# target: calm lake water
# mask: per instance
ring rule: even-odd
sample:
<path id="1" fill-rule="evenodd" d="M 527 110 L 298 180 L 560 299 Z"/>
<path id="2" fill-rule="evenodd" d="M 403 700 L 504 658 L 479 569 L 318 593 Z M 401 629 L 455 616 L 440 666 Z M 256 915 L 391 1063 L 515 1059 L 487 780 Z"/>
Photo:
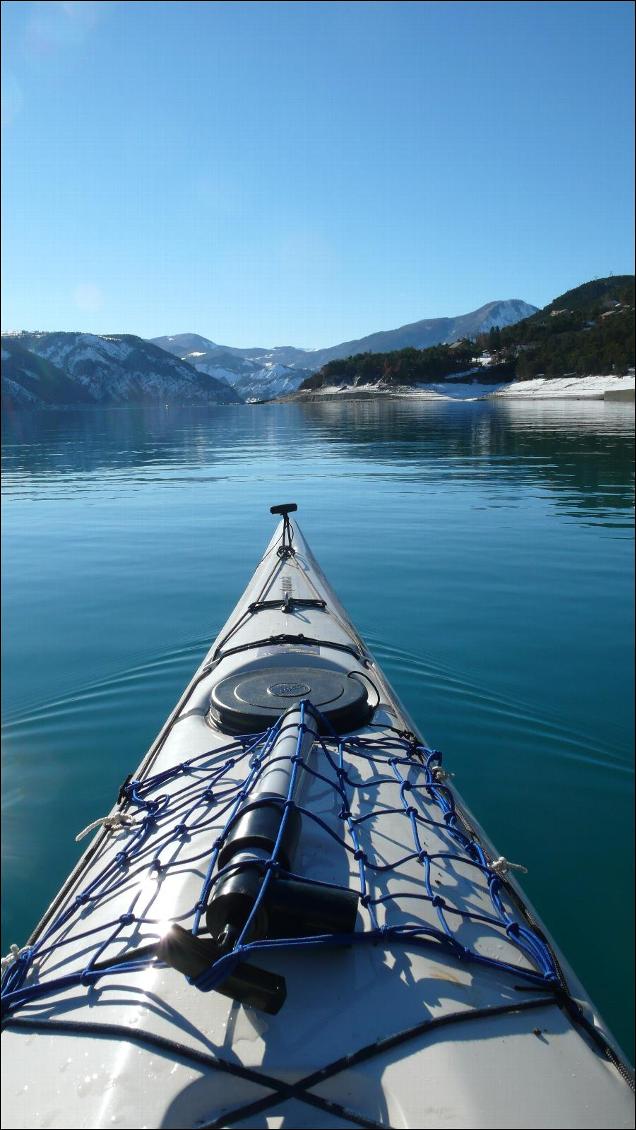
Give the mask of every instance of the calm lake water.
<path id="1" fill-rule="evenodd" d="M 4 506 L 3 947 L 23 941 L 81 851 L 74 833 L 110 808 L 119 785 L 143 754 L 243 589 L 272 531 L 270 504 L 295 499 L 299 521 L 325 572 L 429 742 L 442 749 L 464 797 L 504 855 L 530 868 L 522 884 L 629 1055 L 631 1051 L 633 724 L 633 410 L 602 402 L 425 404 L 372 401 L 192 410 L 119 410 L 15 415 L 4 428 Z"/>

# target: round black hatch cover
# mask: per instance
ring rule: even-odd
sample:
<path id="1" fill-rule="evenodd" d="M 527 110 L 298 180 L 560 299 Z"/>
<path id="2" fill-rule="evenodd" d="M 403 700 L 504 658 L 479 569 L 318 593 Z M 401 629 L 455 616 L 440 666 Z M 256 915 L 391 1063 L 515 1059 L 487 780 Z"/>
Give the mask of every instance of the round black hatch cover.
<path id="1" fill-rule="evenodd" d="M 303 700 L 308 700 L 324 714 L 338 733 L 349 732 L 362 726 L 369 720 L 371 713 L 365 685 L 359 680 L 326 668 L 290 666 L 265 668 L 234 674 L 219 682 L 212 692 L 210 709 L 211 721 L 227 732 L 236 733 L 253 733 L 273 725 L 283 712 Z"/>

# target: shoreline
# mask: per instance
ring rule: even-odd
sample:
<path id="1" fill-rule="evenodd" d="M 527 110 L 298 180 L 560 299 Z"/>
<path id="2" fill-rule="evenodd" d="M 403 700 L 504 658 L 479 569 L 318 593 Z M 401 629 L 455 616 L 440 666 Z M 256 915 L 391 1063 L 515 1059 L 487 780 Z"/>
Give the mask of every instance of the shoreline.
<path id="1" fill-rule="evenodd" d="M 489 400 L 589 400 L 633 403 L 635 399 L 635 377 L 631 374 L 623 377 L 607 376 L 540 378 L 487 385 L 480 382 L 462 385 L 457 383 L 434 382 L 416 387 L 370 385 L 353 387 L 349 386 L 328 386 L 323 389 L 297 391 L 264 403 L 319 402 L 325 400 L 407 399 L 452 402 L 471 402 Z"/>

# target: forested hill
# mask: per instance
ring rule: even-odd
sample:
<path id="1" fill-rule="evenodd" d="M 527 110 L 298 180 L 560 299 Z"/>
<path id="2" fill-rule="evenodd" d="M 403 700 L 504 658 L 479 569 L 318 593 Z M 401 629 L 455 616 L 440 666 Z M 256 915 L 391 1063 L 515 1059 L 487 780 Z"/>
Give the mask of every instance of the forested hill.
<path id="1" fill-rule="evenodd" d="M 561 295 L 544 308 L 512 326 L 495 328 L 476 337 L 421 350 L 410 348 L 384 353 L 365 353 L 328 362 L 322 369 L 303 382 L 301 389 L 309 390 L 335 385 L 408 385 L 466 378 L 485 381 L 524 380 L 541 375 L 548 377 L 623 374 L 635 364 L 634 309 L 634 275 L 593 280 Z"/>

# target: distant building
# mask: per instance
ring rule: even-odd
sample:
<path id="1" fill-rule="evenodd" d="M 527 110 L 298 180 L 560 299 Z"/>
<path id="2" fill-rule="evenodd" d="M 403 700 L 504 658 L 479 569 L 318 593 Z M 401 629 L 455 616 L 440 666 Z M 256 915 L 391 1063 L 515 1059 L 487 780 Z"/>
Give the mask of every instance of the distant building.
<path id="1" fill-rule="evenodd" d="M 471 363 L 475 365 L 487 366 L 493 363 L 494 359 L 492 354 L 486 351 L 478 356 L 471 358 Z"/>

